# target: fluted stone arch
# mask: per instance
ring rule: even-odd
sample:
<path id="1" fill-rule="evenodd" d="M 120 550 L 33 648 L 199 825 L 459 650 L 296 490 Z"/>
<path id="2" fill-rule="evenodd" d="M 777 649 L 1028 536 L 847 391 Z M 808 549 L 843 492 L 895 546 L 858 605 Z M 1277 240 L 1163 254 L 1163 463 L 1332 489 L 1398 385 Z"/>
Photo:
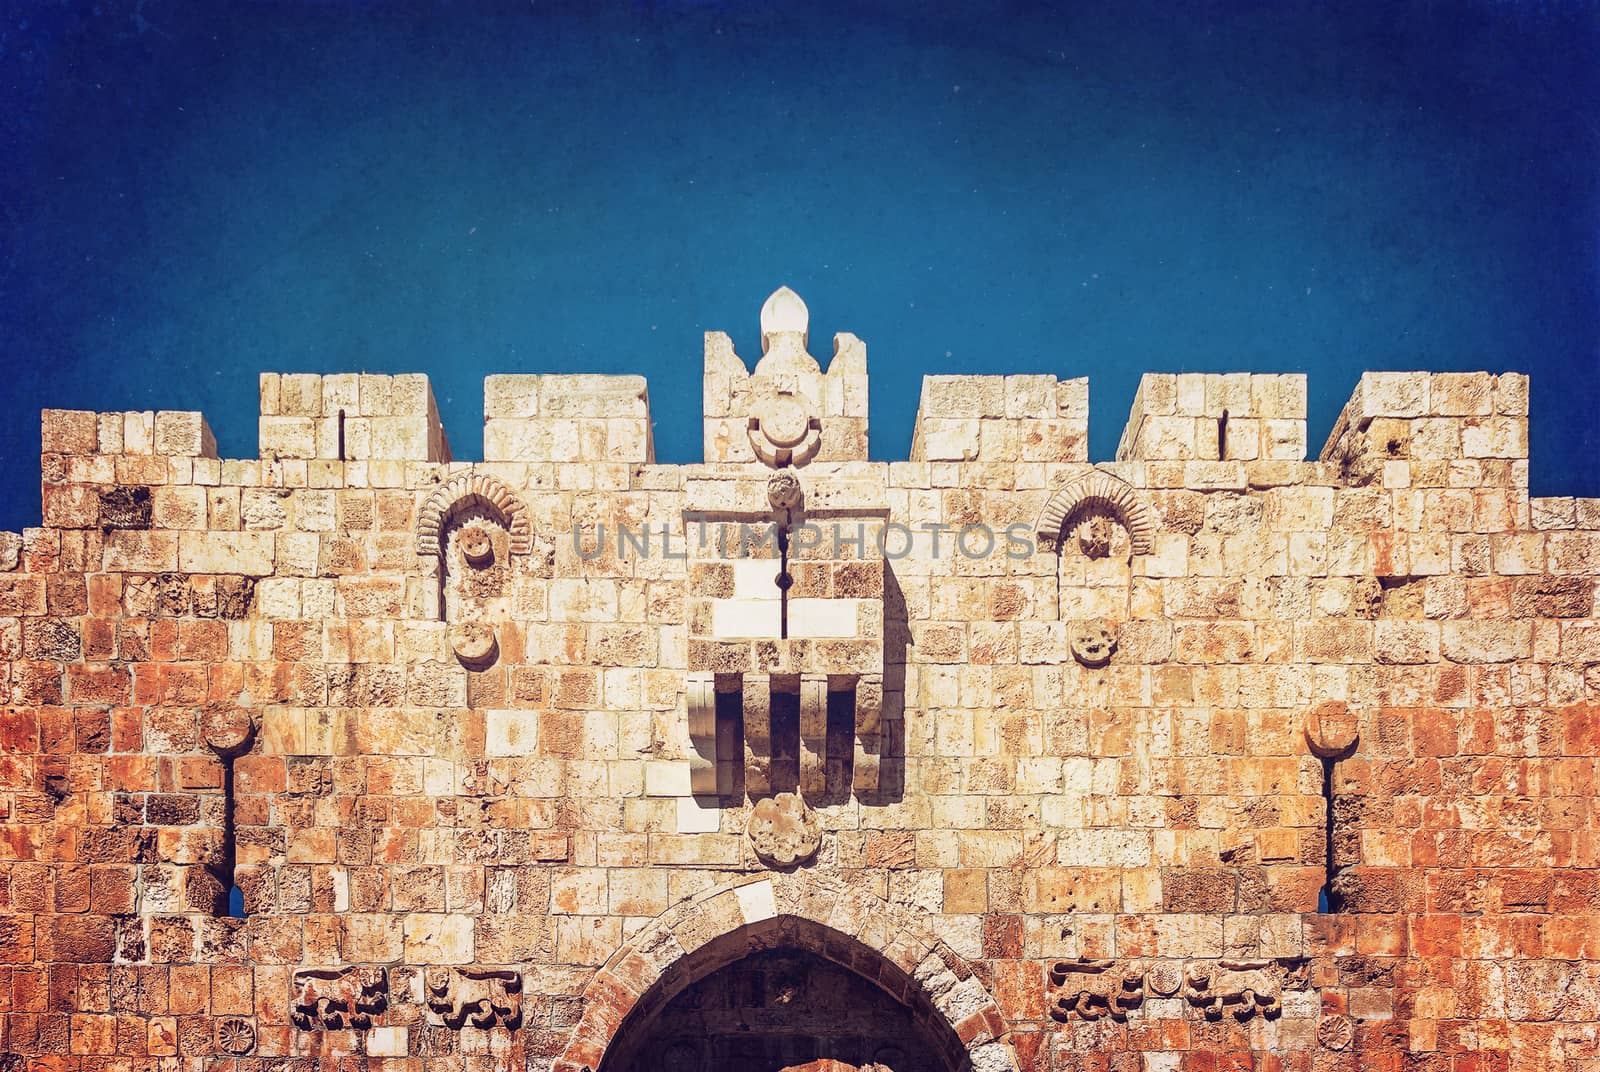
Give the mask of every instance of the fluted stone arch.
<path id="1" fill-rule="evenodd" d="M 615 952 L 585 987 L 581 1019 L 552 1072 L 598 1072 L 612 1042 L 633 1022 L 644 1022 L 692 984 L 756 951 L 794 947 L 815 954 L 872 982 L 912 1010 L 914 1017 L 945 1047 L 954 1067 L 975 1072 L 1018 1072 L 1002 1011 L 967 963 L 925 927 L 876 896 L 800 872 L 746 876 L 707 891 L 665 911 Z"/>
<path id="2" fill-rule="evenodd" d="M 428 498 L 420 511 L 416 531 L 416 551 L 422 557 L 437 557 L 440 552 L 440 538 L 452 519 L 462 512 L 473 507 L 480 507 L 492 513 L 511 535 L 509 549 L 512 554 L 526 554 L 532 548 L 531 525 L 526 507 L 510 487 L 495 477 L 469 470 L 439 486 Z"/>
<path id="3" fill-rule="evenodd" d="M 1150 553 L 1156 528 L 1155 522 L 1139 491 L 1131 485 L 1107 472 L 1097 470 L 1070 484 L 1053 495 L 1046 504 L 1035 526 L 1036 535 L 1042 540 L 1058 542 L 1065 537 L 1064 527 L 1071 518 L 1085 507 L 1106 509 L 1123 524 L 1129 535 L 1132 554 Z"/>

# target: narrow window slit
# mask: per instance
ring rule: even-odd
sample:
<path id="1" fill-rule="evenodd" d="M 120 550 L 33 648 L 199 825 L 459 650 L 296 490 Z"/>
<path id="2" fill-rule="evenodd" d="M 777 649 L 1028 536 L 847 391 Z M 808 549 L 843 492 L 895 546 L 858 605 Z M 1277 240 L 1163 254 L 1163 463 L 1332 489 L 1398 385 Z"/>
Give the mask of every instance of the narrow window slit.
<path id="1" fill-rule="evenodd" d="M 346 441 L 346 411 L 342 408 L 338 411 L 337 420 L 337 441 L 338 457 L 341 462 L 347 460 Z"/>
<path id="2" fill-rule="evenodd" d="M 1342 910 L 1342 897 L 1336 888 L 1337 872 L 1335 847 L 1336 837 L 1336 799 L 1333 787 L 1333 779 L 1336 760 L 1331 758 L 1322 758 L 1322 792 L 1325 803 L 1325 882 L 1319 893 L 1317 911 L 1322 914 L 1336 913 Z"/>
<path id="3" fill-rule="evenodd" d="M 1226 442 L 1226 435 L 1229 416 L 1228 412 L 1225 408 L 1221 414 L 1217 427 L 1217 436 L 1218 456 L 1219 460 L 1226 460 L 1227 449 Z"/>

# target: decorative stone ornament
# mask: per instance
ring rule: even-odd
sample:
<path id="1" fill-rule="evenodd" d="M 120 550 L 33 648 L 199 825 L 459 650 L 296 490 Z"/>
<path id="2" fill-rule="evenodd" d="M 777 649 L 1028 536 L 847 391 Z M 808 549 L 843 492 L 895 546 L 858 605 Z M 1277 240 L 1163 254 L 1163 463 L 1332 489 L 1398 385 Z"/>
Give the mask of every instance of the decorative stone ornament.
<path id="1" fill-rule="evenodd" d="M 1080 664 L 1090 668 L 1101 668 L 1109 663 L 1117 645 L 1116 634 L 1103 622 L 1095 621 L 1081 624 L 1074 633 L 1071 642 L 1071 650 L 1074 657 Z"/>
<path id="2" fill-rule="evenodd" d="M 220 756 L 226 758 L 236 757 L 248 751 L 254 739 L 256 728 L 249 713 L 241 708 L 228 707 L 219 709 L 209 709 L 202 713 L 202 730 L 207 746 Z"/>
<path id="3" fill-rule="evenodd" d="M 1163 963 L 1152 966 L 1146 973 L 1145 981 L 1150 992 L 1160 997 L 1170 997 L 1176 995 L 1183 985 L 1183 971 L 1180 963 Z"/>
<path id="4" fill-rule="evenodd" d="M 497 1027 L 513 1030 L 522 1025 L 522 976 L 514 970 L 457 967 L 428 969 L 425 975 L 426 1003 L 432 1018 L 446 1028 L 457 1029 L 468 1026 L 486 1030 Z"/>
<path id="5" fill-rule="evenodd" d="M 1353 1041 L 1355 1031 L 1353 1021 L 1347 1016 L 1340 1013 L 1323 1017 L 1319 1022 L 1317 1029 L 1317 1037 L 1320 1044 L 1329 1050 L 1344 1051 Z"/>
<path id="6" fill-rule="evenodd" d="M 811 411 L 805 399 L 793 393 L 778 392 L 758 402 L 749 420 L 749 435 L 751 444 L 758 458 L 770 466 L 803 465 L 816 455 L 821 443 L 821 421 Z"/>
<path id="7" fill-rule="evenodd" d="M 216 1043 L 219 1050 L 230 1055 L 239 1056 L 247 1054 L 254 1048 L 256 1039 L 254 1028 L 250 1022 L 236 1017 L 226 1017 L 217 1021 L 215 1028 Z"/>
<path id="8" fill-rule="evenodd" d="M 775 509 L 787 511 L 797 508 L 803 500 L 803 489 L 797 476 L 791 471 L 783 471 L 773 475 L 768 481 L 767 493 L 769 501 Z"/>
<path id="9" fill-rule="evenodd" d="M 331 969 L 315 969 L 296 971 L 292 979 L 293 995 L 290 1010 L 290 1022 L 299 1030 L 367 1030 L 388 1007 L 388 979 L 383 967 L 352 967 Z"/>
<path id="10" fill-rule="evenodd" d="M 480 527 L 472 526 L 462 529 L 457 538 L 457 543 L 466 562 L 474 568 L 484 568 L 492 564 L 494 557 L 493 541 L 490 533 Z"/>
<path id="11" fill-rule="evenodd" d="M 1311 751 L 1320 758 L 1329 759 L 1343 758 L 1353 751 L 1357 742 L 1359 730 L 1359 717 L 1342 701 L 1325 701 L 1310 708 L 1306 714 L 1304 733 Z"/>
<path id="12" fill-rule="evenodd" d="M 1095 471 L 1051 495 L 1034 527 L 1040 541 L 1063 546 L 1073 531 L 1071 526 L 1103 519 L 1108 524 L 1094 528 L 1091 534 L 1079 533 L 1079 547 L 1087 556 L 1100 557 L 1110 552 L 1115 522 L 1127 530 L 1128 548 L 1134 555 L 1151 553 L 1157 528 L 1155 520 L 1140 491 L 1124 481 L 1104 471 Z"/>
<path id="13" fill-rule="evenodd" d="M 454 623 L 450 628 L 450 637 L 452 648 L 460 661 L 470 668 L 476 668 L 492 662 L 497 652 L 497 639 L 493 627 L 486 622 L 474 620 Z"/>
<path id="14" fill-rule="evenodd" d="M 1280 981 L 1269 973 L 1271 961 L 1235 961 L 1224 960 L 1211 964 L 1191 964 L 1185 972 L 1184 997 L 1192 1004 L 1202 1008 L 1207 1020 L 1221 1020 L 1225 1008 L 1231 1008 L 1236 1019 L 1243 1021 L 1259 1010 L 1265 1016 L 1272 1017 L 1281 1012 Z"/>
<path id="15" fill-rule="evenodd" d="M 1078 533 L 1080 549 L 1086 557 L 1093 559 L 1106 558 L 1111 552 L 1114 520 L 1104 514 L 1097 513 L 1085 519 L 1080 525 Z"/>
<path id="16" fill-rule="evenodd" d="M 466 472 L 437 487 L 419 510 L 416 532 L 416 550 L 421 557 L 439 556 L 443 536 L 454 518 L 473 508 L 483 509 L 510 533 L 509 550 L 512 555 L 528 553 L 532 547 L 531 523 L 525 505 L 511 488 L 495 477 L 475 472 Z"/>
<path id="17" fill-rule="evenodd" d="M 1142 1003 L 1144 995 L 1144 971 L 1139 964 L 1131 964 L 1120 970 L 1112 971 L 1115 961 L 1080 959 L 1076 961 L 1057 961 L 1050 966 L 1049 975 L 1051 986 L 1067 988 L 1052 1003 L 1050 1014 L 1056 1022 L 1066 1023 L 1073 1012 L 1083 1019 L 1093 1021 L 1105 1016 L 1120 1022 L 1127 1020 L 1129 1010 Z"/>
<path id="18" fill-rule="evenodd" d="M 747 827 L 747 832 L 757 857 L 769 867 L 778 868 L 792 867 L 813 857 L 820 846 L 821 836 L 820 822 L 814 810 L 796 793 L 786 792 L 760 800 L 753 808 Z"/>

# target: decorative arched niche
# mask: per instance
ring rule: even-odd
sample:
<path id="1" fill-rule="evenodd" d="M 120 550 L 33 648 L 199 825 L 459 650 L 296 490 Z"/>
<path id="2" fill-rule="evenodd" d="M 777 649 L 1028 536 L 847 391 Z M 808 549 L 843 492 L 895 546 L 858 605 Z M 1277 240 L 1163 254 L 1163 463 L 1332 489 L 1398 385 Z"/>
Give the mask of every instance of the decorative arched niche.
<path id="1" fill-rule="evenodd" d="M 1138 490 L 1126 482 L 1106 472 L 1097 470 L 1061 489 L 1048 500 L 1035 526 L 1036 535 L 1041 542 L 1054 544 L 1063 554 L 1077 552 L 1094 559 L 1116 554 L 1120 548 L 1133 555 L 1150 553 L 1157 525 Z"/>
<path id="2" fill-rule="evenodd" d="M 437 565 L 440 617 L 450 625 L 449 640 L 459 660 L 471 670 L 490 666 L 498 656 L 497 624 L 506 618 L 511 583 L 510 572 L 511 556 L 529 552 L 532 542 L 528 512 L 518 496 L 504 483 L 489 475 L 468 471 L 439 486 L 426 500 L 419 515 L 416 537 L 417 554 Z"/>
<path id="3" fill-rule="evenodd" d="M 946 1072 L 1016 1072 L 1018 1064 L 1007 1038 L 1009 1030 L 999 1008 L 969 964 L 919 923 L 875 896 L 798 872 L 745 877 L 715 888 L 671 908 L 642 929 L 601 967 L 584 991 L 582 1017 L 552 1072 L 632 1072 L 620 1065 L 652 1040 L 657 1018 L 687 989 L 742 961 L 785 950 L 820 959 L 873 985 L 909 1013 Z"/>
<path id="4" fill-rule="evenodd" d="M 524 554 L 532 549 L 531 527 L 526 508 L 513 490 L 495 477 L 470 471 L 461 474 L 441 485 L 426 500 L 419 515 L 416 534 L 416 552 L 425 558 L 441 554 L 441 540 L 450 526 L 470 513 L 481 511 L 492 518 L 509 533 L 509 554 Z"/>

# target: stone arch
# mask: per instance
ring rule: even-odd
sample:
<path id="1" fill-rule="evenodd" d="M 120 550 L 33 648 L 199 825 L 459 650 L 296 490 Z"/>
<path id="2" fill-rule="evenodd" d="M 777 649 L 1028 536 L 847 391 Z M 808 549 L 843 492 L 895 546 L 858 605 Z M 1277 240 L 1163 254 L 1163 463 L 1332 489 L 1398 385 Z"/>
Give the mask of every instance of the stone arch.
<path id="1" fill-rule="evenodd" d="M 1018 1072 L 1002 1011 L 966 961 L 919 924 L 874 895 L 798 872 L 751 875 L 713 888 L 665 911 L 615 952 L 597 972 L 584 991 L 582 1016 L 553 1072 L 598 1072 L 611 1044 L 634 1017 L 648 1018 L 695 981 L 754 952 L 790 946 L 814 953 L 874 983 L 903 1004 L 945 1045 L 954 1067 L 980 1072 Z"/>
<path id="2" fill-rule="evenodd" d="M 1104 471 L 1097 470 L 1070 484 L 1053 495 L 1046 504 L 1035 526 L 1036 535 L 1042 540 L 1060 541 L 1065 524 L 1084 507 L 1099 507 L 1112 513 L 1127 529 L 1133 554 L 1150 553 L 1156 528 L 1155 522 L 1139 491 L 1130 484 Z"/>
<path id="3" fill-rule="evenodd" d="M 477 506 L 493 513 L 510 535 L 510 553 L 527 554 L 532 548 L 531 525 L 526 507 L 511 488 L 495 477 L 469 470 L 442 484 L 428 497 L 419 514 L 416 532 L 416 551 L 422 557 L 437 557 L 441 551 L 440 538 L 452 519 L 464 510 Z"/>

